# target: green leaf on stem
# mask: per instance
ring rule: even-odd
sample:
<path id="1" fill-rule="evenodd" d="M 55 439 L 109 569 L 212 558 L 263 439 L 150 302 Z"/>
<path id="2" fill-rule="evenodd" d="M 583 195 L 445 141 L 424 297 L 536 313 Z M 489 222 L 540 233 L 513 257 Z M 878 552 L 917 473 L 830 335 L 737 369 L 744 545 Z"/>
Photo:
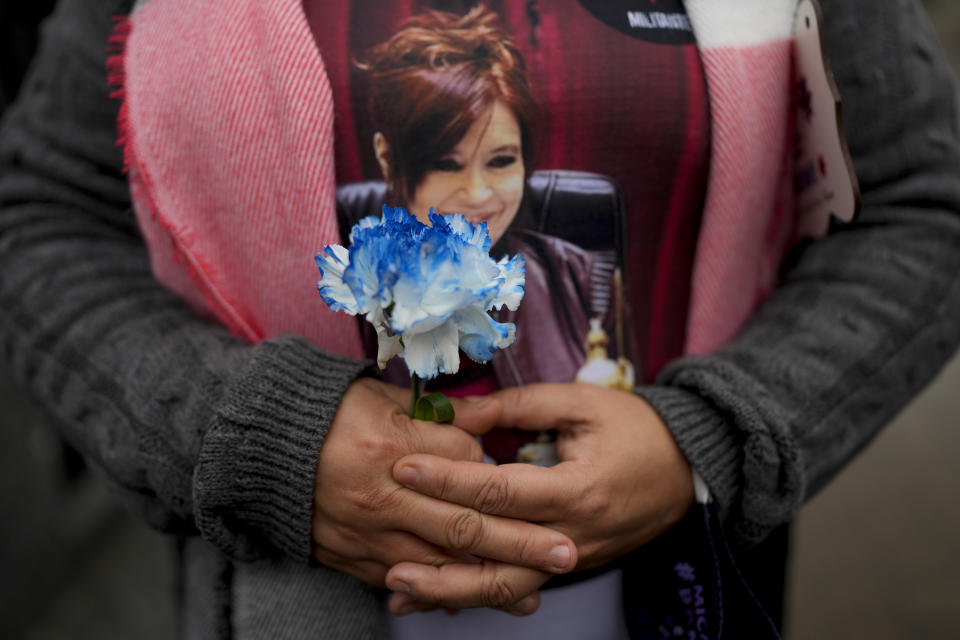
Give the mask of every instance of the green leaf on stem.
<path id="1" fill-rule="evenodd" d="M 450 401 L 444 394 L 437 392 L 429 395 L 420 397 L 416 403 L 413 416 L 415 419 L 426 420 L 442 423 L 452 423 L 455 415 L 454 409 Z"/>

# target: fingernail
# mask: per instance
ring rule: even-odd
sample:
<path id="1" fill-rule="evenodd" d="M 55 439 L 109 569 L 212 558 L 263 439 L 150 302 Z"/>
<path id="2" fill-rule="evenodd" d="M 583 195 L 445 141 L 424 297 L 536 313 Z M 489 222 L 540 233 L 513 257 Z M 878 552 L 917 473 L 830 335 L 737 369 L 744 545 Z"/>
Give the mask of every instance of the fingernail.
<path id="1" fill-rule="evenodd" d="M 419 472 L 414 466 L 405 465 L 399 469 L 397 473 L 397 480 L 401 483 L 408 486 L 415 486 L 419 478 Z"/>
<path id="2" fill-rule="evenodd" d="M 531 594 L 516 603 L 511 610 L 512 614 L 524 616 L 529 615 L 535 612 L 538 606 L 538 600 L 536 594 Z"/>
<path id="3" fill-rule="evenodd" d="M 417 608 L 413 602 L 406 602 L 399 606 L 396 615 L 407 615 L 414 612 Z"/>
<path id="4" fill-rule="evenodd" d="M 566 570 L 570 564 L 571 554 L 569 547 L 561 544 L 554 547 L 550 552 L 549 557 L 549 561 L 553 567 L 559 570 Z"/>
<path id="5" fill-rule="evenodd" d="M 409 594 L 413 593 L 411 587 L 408 583 L 400 580 L 394 580 L 387 586 L 393 591 Z M 404 607 L 405 606 L 411 603 L 405 603 Z"/>

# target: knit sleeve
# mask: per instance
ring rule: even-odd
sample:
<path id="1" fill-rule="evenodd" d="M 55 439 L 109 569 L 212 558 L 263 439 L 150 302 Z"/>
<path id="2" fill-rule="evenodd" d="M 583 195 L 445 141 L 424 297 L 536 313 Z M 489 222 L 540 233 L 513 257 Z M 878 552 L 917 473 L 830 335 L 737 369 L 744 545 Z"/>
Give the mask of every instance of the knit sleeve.
<path id="1" fill-rule="evenodd" d="M 917 2 L 877 3 L 864 0 L 823 0 L 827 47 L 842 97 L 847 135 L 863 195 L 860 217 L 853 223 L 834 225 L 827 237 L 798 248 L 785 263 L 780 284 L 735 339 L 714 355 L 683 358 L 668 365 L 655 386 L 640 390 L 663 417 L 684 452 L 709 485 L 739 543 L 749 545 L 762 539 L 774 527 L 789 520 L 802 503 L 825 485 L 933 377 L 952 354 L 960 337 L 960 152 L 952 81 L 922 9 Z"/>
<path id="2" fill-rule="evenodd" d="M 124 2 L 64 0 L 43 30 L 41 49 L 15 105 L 5 115 L 0 132 L 0 353 L 18 378 L 41 400 L 67 436 L 119 491 L 126 503 L 160 529 L 200 533 L 228 553 L 243 558 L 281 551 L 305 561 L 310 553 L 310 519 L 316 463 L 322 443 L 343 391 L 369 364 L 323 353 L 298 337 L 286 336 L 253 346 L 241 342 L 216 324 L 195 314 L 152 278 L 145 246 L 133 219 L 120 151 L 114 145 L 118 104 L 108 97 L 105 63 L 112 16 L 130 10 Z"/>

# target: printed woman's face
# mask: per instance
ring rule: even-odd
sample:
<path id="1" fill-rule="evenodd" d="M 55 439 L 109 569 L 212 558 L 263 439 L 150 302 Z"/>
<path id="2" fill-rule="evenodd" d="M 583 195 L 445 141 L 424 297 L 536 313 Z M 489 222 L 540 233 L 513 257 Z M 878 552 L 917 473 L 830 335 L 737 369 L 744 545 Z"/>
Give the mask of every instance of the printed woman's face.
<path id="1" fill-rule="evenodd" d="M 517 214 L 523 194 L 525 173 L 520 126 L 512 111 L 501 102 L 496 101 L 486 116 L 478 118 L 451 152 L 435 161 L 428 169 L 412 197 L 409 208 L 420 220 L 426 222 L 431 206 L 441 213 L 462 213 L 472 223 L 487 222 L 491 239 L 495 242 L 501 237 Z"/>

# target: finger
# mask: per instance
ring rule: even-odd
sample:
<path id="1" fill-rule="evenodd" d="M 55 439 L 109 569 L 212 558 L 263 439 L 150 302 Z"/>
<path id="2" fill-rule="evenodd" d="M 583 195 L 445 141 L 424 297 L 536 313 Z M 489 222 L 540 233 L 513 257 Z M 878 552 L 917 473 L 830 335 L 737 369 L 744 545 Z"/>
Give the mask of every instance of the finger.
<path id="1" fill-rule="evenodd" d="M 394 592 L 390 594 L 388 601 L 388 609 L 394 615 L 401 616 L 416 612 L 429 612 L 441 608 L 440 605 L 421 601 L 406 593 Z"/>
<path id="2" fill-rule="evenodd" d="M 437 566 L 442 564 L 466 561 L 464 554 L 454 554 L 421 539 L 405 531 L 389 531 L 379 532 L 375 535 L 365 536 L 346 526 L 323 527 L 314 534 L 315 542 L 315 556 L 320 559 L 317 553 L 328 553 L 328 559 L 334 558 L 340 562 L 351 562 L 372 561 L 387 567 L 406 561 Z"/>
<path id="3" fill-rule="evenodd" d="M 521 520 L 485 514 L 469 508 L 428 497 L 412 491 L 406 491 L 397 511 L 403 520 L 395 525 L 452 552 L 461 552 L 552 573 L 563 573 L 573 569 L 577 562 L 577 551 L 574 542 L 561 532 Z"/>
<path id="4" fill-rule="evenodd" d="M 502 412 L 502 403 L 497 399 L 491 396 L 473 396 L 465 398 L 451 398 L 455 413 L 453 425 L 473 435 L 482 435 L 497 425 Z"/>
<path id="5" fill-rule="evenodd" d="M 385 587 L 385 578 L 389 566 L 372 560 L 358 560 L 346 558 L 327 549 L 316 546 L 313 549 L 313 555 L 315 559 L 325 566 L 335 569 L 353 576 L 375 587 L 381 588 Z"/>
<path id="6" fill-rule="evenodd" d="M 412 562 L 437 566 L 453 563 L 479 563 L 480 561 L 469 554 L 452 552 L 430 543 L 406 531 L 390 531 L 382 535 L 376 545 L 376 559 L 388 566 L 392 566 L 401 562 Z"/>
<path id="7" fill-rule="evenodd" d="M 584 392 L 587 388 L 596 389 L 592 385 L 578 384 L 534 384 L 521 387 L 511 387 L 490 395 L 502 403 L 502 411 L 497 422 L 498 427 L 532 430 L 562 429 L 583 422 L 588 405 Z"/>
<path id="8" fill-rule="evenodd" d="M 405 593 L 392 592 L 388 599 L 388 609 L 393 615 L 402 616 L 417 612 L 428 612 L 438 610 L 442 608 L 438 605 L 422 602 Z M 460 610 L 453 608 L 443 608 L 448 616 L 454 616 L 458 614 Z"/>
<path id="9" fill-rule="evenodd" d="M 454 460 L 480 462 L 483 458 L 482 447 L 475 437 L 453 426 L 418 420 L 411 420 L 410 425 L 417 442 L 410 443 L 410 451 L 419 451 L 444 458 Z"/>
<path id="10" fill-rule="evenodd" d="M 473 462 L 457 461 L 431 455 L 413 454 L 402 458 L 394 465 L 393 474 L 396 481 L 422 494 L 467 507 L 483 513 L 539 522 L 550 522 L 561 520 L 569 511 L 569 507 L 580 499 L 580 490 L 584 485 L 580 478 L 579 466 L 564 462 L 549 468 L 526 464 L 493 465 Z"/>
<path id="11" fill-rule="evenodd" d="M 393 615 L 402 616 L 419 612 L 429 612 L 438 610 L 442 608 L 448 616 L 455 616 L 459 614 L 461 609 L 449 607 L 442 607 L 438 605 L 423 602 L 405 593 L 392 592 L 388 600 L 388 608 Z M 502 610 L 513 615 L 528 615 L 536 610 L 539 605 L 539 592 L 535 592 L 516 604 Z"/>
<path id="12" fill-rule="evenodd" d="M 509 607 L 501 609 L 506 612 L 516 616 L 527 616 L 533 614 L 539 608 L 540 602 L 540 595 L 538 591 L 535 591 Z"/>
<path id="13" fill-rule="evenodd" d="M 504 610 L 517 615 L 528 615 L 534 612 L 539 605 L 537 590 L 549 578 L 548 574 L 517 566 L 487 560 L 481 565 L 453 564 L 435 567 L 404 562 L 391 568 L 386 576 L 386 585 L 391 590 L 409 595 L 423 602 L 431 603 L 450 608 L 490 607 Z"/>

